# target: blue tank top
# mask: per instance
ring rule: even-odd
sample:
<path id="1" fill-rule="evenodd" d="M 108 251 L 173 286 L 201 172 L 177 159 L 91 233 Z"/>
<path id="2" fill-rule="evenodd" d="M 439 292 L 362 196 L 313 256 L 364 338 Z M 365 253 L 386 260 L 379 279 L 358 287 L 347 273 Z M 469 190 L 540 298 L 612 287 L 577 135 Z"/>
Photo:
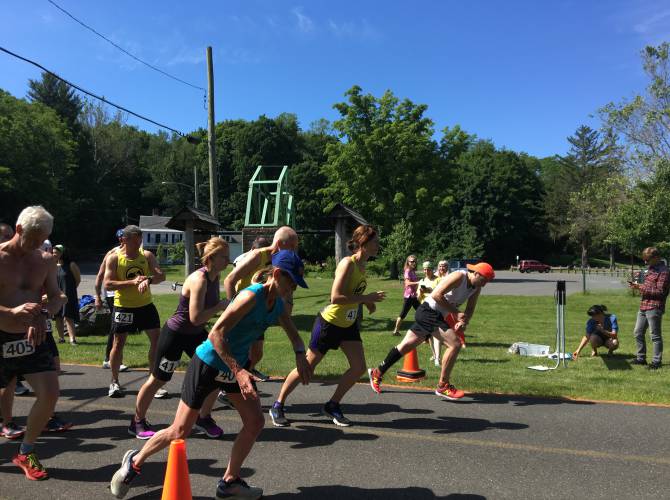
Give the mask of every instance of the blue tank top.
<path id="1" fill-rule="evenodd" d="M 284 304 L 281 298 L 277 297 L 272 310 L 268 311 L 266 305 L 266 294 L 263 288 L 263 284 L 259 283 L 245 289 L 255 293 L 255 304 L 253 309 L 245 316 L 239 322 L 226 336 L 228 345 L 233 357 L 240 366 L 245 366 L 248 361 L 249 350 L 252 343 L 265 332 L 268 327 L 276 323 L 284 308 Z M 196 349 L 197 356 L 208 365 L 226 373 L 230 372 L 229 368 L 217 354 L 209 338 Z"/>
<path id="2" fill-rule="evenodd" d="M 205 325 L 195 325 L 190 321 L 189 308 L 190 297 L 180 294 L 178 306 L 173 316 L 168 319 L 166 323 L 169 329 L 180 334 L 197 334 L 203 331 Z M 219 283 L 219 276 L 213 282 L 208 279 L 206 266 L 195 271 L 204 273 L 207 285 L 204 308 L 207 309 L 216 305 L 219 301 L 220 288 Z"/>

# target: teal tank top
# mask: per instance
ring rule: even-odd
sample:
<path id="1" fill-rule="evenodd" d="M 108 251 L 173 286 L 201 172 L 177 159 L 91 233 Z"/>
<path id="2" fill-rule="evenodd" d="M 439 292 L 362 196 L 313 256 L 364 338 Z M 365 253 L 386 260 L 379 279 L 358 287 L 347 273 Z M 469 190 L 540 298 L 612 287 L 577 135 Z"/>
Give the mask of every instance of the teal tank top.
<path id="1" fill-rule="evenodd" d="M 252 285 L 245 289 L 255 293 L 255 307 L 227 334 L 228 345 L 233 357 L 240 366 L 245 366 L 248 361 L 249 350 L 252 343 L 263 334 L 268 327 L 276 323 L 284 308 L 284 304 L 281 298 L 277 297 L 272 310 L 268 311 L 266 305 L 266 296 L 262 283 Z M 218 355 L 209 339 L 196 348 L 196 355 L 206 364 L 223 372 L 229 373 L 230 369 Z"/>

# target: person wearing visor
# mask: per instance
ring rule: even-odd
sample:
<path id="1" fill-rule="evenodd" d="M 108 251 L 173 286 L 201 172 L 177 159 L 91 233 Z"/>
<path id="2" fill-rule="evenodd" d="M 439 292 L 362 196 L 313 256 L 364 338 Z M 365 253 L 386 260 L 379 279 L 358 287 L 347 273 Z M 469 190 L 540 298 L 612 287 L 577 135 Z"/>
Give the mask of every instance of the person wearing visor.
<path id="1" fill-rule="evenodd" d="M 297 254 L 288 250 L 282 250 L 272 256 L 272 269 L 266 282 L 253 284 L 240 292 L 219 318 L 209 334 L 208 339 L 199 346 L 189 364 L 182 388 L 181 399 L 172 425 L 156 433 L 141 450 L 130 450 L 125 454 L 121 466 L 111 479 L 111 492 L 117 498 L 123 498 L 129 490 L 131 481 L 140 474 L 142 465 L 148 458 L 168 446 L 172 440 L 187 438 L 198 417 L 200 409 L 208 395 L 218 388 L 224 389 L 241 417 L 242 426 L 232 446 L 231 454 L 223 476 L 218 482 L 215 499 L 232 498 L 259 499 L 262 495 L 263 489 L 249 486 L 240 476 L 242 465 L 257 439 L 264 426 L 265 421 L 253 376 L 248 370 L 250 345 L 269 327 L 278 322 L 288 335 L 295 354 L 296 368 L 303 384 L 308 384 L 312 371 L 305 357 L 305 348 L 296 328 L 285 306 L 286 297 L 290 297 L 297 286 L 307 288 L 303 275 L 304 266 Z"/>
<path id="2" fill-rule="evenodd" d="M 380 395 L 382 378 L 388 369 L 406 354 L 431 336 L 437 338 L 447 346 L 442 360 L 440 378 L 435 394 L 450 400 L 458 400 L 464 396 L 464 392 L 456 388 L 449 380 L 463 342 L 459 337 L 472 319 L 481 290 L 488 282 L 494 279 L 495 273 L 491 265 L 483 262 L 473 265 L 468 263 L 467 270 L 454 271 L 441 281 L 416 311 L 415 321 L 399 344 L 390 350 L 384 361 L 377 367 L 368 370 L 371 386 L 374 392 Z M 462 313 L 458 307 L 467 302 L 466 307 Z M 447 318 L 450 314 L 454 320 L 450 326 Z"/>

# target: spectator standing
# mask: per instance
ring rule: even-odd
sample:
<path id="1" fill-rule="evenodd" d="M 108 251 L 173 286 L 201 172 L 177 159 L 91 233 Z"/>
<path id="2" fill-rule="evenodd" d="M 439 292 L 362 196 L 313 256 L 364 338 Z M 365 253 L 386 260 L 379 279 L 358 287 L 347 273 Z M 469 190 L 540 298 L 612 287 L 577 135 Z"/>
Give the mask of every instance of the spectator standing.
<path id="1" fill-rule="evenodd" d="M 77 293 L 77 288 L 81 281 L 81 276 L 79 267 L 71 258 L 69 251 L 62 245 L 55 245 L 53 248 L 53 255 L 58 259 L 57 268 L 57 279 L 59 287 L 65 294 L 67 298 L 67 302 L 59 313 L 55 315 L 54 319 L 59 338 L 59 342 L 64 343 L 63 321 L 67 328 L 71 345 L 77 345 L 75 327 L 75 323 L 79 321 L 79 301 Z"/>
<path id="2" fill-rule="evenodd" d="M 642 257 L 648 267 L 643 284 L 629 282 L 629 287 L 641 291 L 641 301 L 634 332 L 637 348 L 636 358 L 632 363 L 638 365 L 646 365 L 646 345 L 645 336 L 649 327 L 653 349 L 653 357 L 649 369 L 655 370 L 661 368 L 663 347 L 661 327 L 669 286 L 667 266 L 662 262 L 658 249 L 654 247 L 646 247 L 642 253 Z"/>
<path id="3" fill-rule="evenodd" d="M 419 281 L 418 290 L 418 300 L 420 304 L 423 303 L 426 298 L 436 287 L 440 280 L 438 276 L 433 271 L 431 261 L 425 261 L 423 264 L 424 277 Z M 426 342 L 430 345 L 432 354 L 431 359 L 434 362 L 435 366 L 440 366 L 440 340 L 433 337 L 427 337 Z"/>
<path id="4" fill-rule="evenodd" d="M 404 267 L 404 284 L 403 305 L 399 316 L 397 317 L 393 333 L 394 336 L 399 336 L 400 334 L 399 330 L 402 322 L 412 307 L 416 310 L 420 304 L 417 297 L 417 291 L 419 280 L 416 274 L 417 260 L 416 255 L 409 255 L 406 259 Z"/>

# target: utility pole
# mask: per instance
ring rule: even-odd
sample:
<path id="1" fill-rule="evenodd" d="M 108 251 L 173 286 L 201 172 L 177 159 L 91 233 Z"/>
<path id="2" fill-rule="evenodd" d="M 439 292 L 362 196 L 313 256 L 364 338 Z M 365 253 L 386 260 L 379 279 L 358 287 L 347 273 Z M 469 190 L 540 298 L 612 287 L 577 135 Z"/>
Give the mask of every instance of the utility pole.
<path id="1" fill-rule="evenodd" d="M 194 207 L 195 209 L 199 209 L 198 195 L 199 190 L 198 181 L 198 177 L 197 166 L 194 165 L 193 169 L 194 173 Z"/>
<path id="2" fill-rule="evenodd" d="M 212 48 L 208 46 L 206 50 L 207 58 L 208 88 L 208 132 L 209 154 L 209 171 L 210 193 L 210 213 L 214 218 L 218 220 L 218 185 L 215 149 L 215 127 L 214 104 L 214 82 L 212 56 Z"/>

